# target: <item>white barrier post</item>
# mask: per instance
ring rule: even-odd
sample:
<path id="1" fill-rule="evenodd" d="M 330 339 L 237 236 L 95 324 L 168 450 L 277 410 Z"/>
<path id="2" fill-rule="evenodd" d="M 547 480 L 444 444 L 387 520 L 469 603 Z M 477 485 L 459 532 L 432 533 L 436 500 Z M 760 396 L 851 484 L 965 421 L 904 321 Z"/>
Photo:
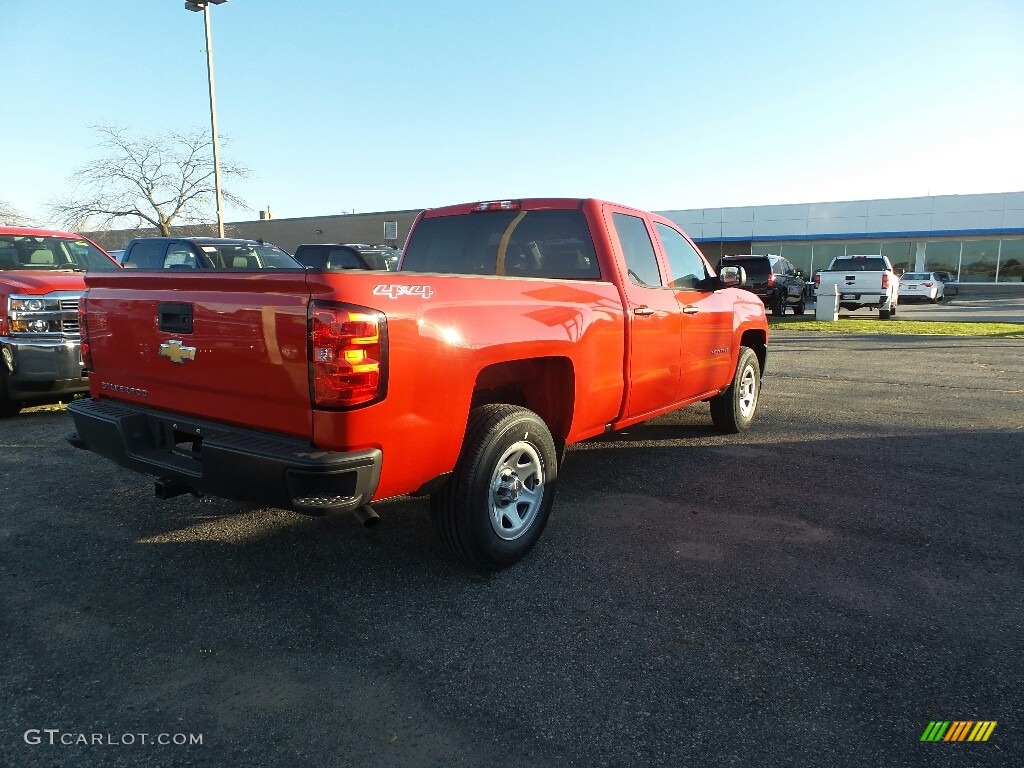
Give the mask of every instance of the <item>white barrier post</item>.
<path id="1" fill-rule="evenodd" d="M 834 283 L 826 288 L 816 291 L 816 301 L 815 312 L 816 320 L 834 322 L 839 320 L 839 295 L 838 288 Z"/>

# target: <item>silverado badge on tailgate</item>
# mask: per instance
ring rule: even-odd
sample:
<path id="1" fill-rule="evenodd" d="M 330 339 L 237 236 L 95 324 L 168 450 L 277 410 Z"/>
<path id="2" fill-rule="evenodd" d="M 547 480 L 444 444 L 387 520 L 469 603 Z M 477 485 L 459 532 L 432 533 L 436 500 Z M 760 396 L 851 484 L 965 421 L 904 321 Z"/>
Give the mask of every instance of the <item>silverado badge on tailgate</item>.
<path id="1" fill-rule="evenodd" d="M 174 363 L 179 364 L 183 364 L 185 360 L 195 360 L 196 348 L 194 347 L 183 346 L 181 340 L 171 340 L 160 345 L 158 354 L 168 358 Z"/>

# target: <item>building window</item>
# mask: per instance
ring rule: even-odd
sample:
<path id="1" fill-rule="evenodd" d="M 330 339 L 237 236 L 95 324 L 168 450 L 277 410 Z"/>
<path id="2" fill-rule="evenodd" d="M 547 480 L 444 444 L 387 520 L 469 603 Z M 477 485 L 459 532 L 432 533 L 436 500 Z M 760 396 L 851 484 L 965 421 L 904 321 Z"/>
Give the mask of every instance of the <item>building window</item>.
<path id="1" fill-rule="evenodd" d="M 931 271 L 945 271 L 955 276 L 958 274 L 960 260 L 961 244 L 960 240 L 945 240 L 941 241 L 930 241 L 926 243 L 925 262 L 924 269 Z M 961 275 L 960 280 L 964 279 Z"/>
<path id="2" fill-rule="evenodd" d="M 810 276 L 812 273 L 812 247 L 811 243 L 801 242 L 799 243 L 787 243 L 783 244 L 781 255 L 791 263 L 795 269 L 805 276 Z"/>
<path id="3" fill-rule="evenodd" d="M 813 244 L 813 266 L 816 271 L 828 268 L 832 260 L 837 257 L 845 256 L 846 252 L 845 247 L 845 243 L 832 241 L 827 241 Z"/>
<path id="4" fill-rule="evenodd" d="M 881 255 L 888 257 L 896 273 L 913 272 L 916 268 L 916 243 L 912 241 L 895 241 L 891 242 L 883 242 L 880 249 Z M 951 274 L 956 274 L 954 269 Z"/>
<path id="5" fill-rule="evenodd" d="M 964 241 L 962 249 L 959 278 L 960 282 L 995 282 L 998 261 L 999 241 L 995 240 L 980 240 L 978 241 Z M 931 243 L 929 243 L 928 268 L 932 270 L 945 268 L 935 266 L 931 257 Z"/>
<path id="6" fill-rule="evenodd" d="M 1000 282 L 1022 282 L 1024 278 L 1024 239 L 1001 240 L 998 280 Z"/>
<path id="7" fill-rule="evenodd" d="M 859 242 L 848 242 L 846 245 L 846 255 L 880 255 L 881 242 L 857 241 Z"/>

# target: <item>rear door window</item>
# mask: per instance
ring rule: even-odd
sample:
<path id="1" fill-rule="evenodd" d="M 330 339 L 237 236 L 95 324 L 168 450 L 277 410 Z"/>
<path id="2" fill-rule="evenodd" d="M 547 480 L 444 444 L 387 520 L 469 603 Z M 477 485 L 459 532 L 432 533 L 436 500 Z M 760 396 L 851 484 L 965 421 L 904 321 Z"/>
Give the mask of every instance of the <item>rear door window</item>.
<path id="1" fill-rule="evenodd" d="M 164 256 L 167 246 L 167 241 L 157 239 L 155 240 L 141 240 L 132 245 L 125 259 L 125 263 L 140 269 L 162 269 L 164 265 Z"/>
<path id="2" fill-rule="evenodd" d="M 163 261 L 163 268 L 193 269 L 198 267 L 196 256 L 187 244 L 179 242 L 173 242 L 168 245 Z"/>
<path id="3" fill-rule="evenodd" d="M 654 248 L 644 220 L 635 216 L 617 212 L 612 215 L 613 223 L 628 271 L 629 281 L 642 286 L 661 286 L 665 284 L 661 276 Z"/>

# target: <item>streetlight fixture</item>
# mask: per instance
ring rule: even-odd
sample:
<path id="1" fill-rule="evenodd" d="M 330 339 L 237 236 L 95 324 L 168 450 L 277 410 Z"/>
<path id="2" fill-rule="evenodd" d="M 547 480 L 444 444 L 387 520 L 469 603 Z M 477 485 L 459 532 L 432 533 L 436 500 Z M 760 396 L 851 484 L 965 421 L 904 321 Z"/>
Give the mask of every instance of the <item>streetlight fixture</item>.
<path id="1" fill-rule="evenodd" d="M 208 75 L 214 171 L 218 233 L 220 238 L 224 238 L 224 230 L 219 155 L 213 63 L 209 8 L 210 2 L 217 5 L 224 4 L 228 0 L 186 0 L 185 5 L 187 10 L 195 12 L 203 12 L 205 23 L 206 47 Z"/>

